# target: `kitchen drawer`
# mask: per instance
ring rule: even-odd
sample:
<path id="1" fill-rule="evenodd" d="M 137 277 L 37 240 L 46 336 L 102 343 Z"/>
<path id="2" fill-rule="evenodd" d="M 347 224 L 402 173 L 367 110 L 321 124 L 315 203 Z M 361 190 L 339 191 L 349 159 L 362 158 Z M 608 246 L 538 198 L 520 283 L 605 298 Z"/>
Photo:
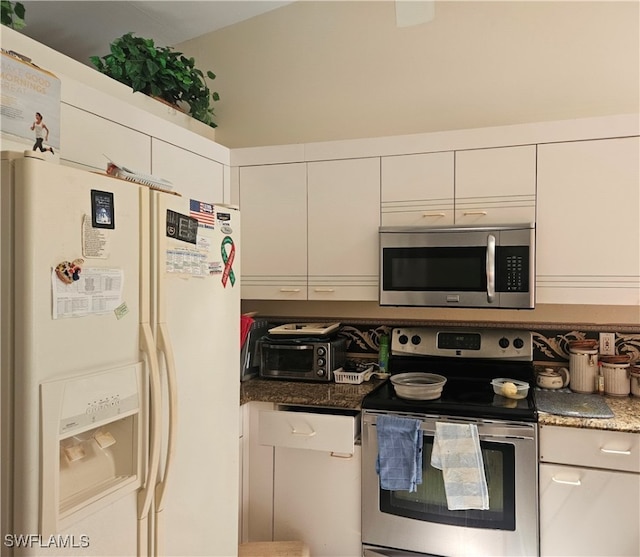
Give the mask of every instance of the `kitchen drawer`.
<path id="1" fill-rule="evenodd" d="M 259 436 L 260 444 L 278 447 L 305 449 L 346 454 L 354 454 L 355 440 L 359 432 L 359 415 L 356 411 L 352 414 L 336 414 L 293 411 L 262 411 L 259 417 Z"/>
<path id="2" fill-rule="evenodd" d="M 377 301 L 379 296 L 378 281 L 378 276 L 364 276 L 354 278 L 352 282 L 360 281 L 360 284 L 352 284 L 348 285 L 340 284 L 328 284 L 325 282 L 320 282 L 315 285 L 310 277 L 308 291 L 308 299 L 311 301 Z"/>
<path id="3" fill-rule="evenodd" d="M 449 203 L 446 207 L 410 207 L 399 208 L 397 205 L 392 208 L 383 204 L 381 216 L 381 226 L 452 226 L 454 223 L 454 218 L 453 203 Z"/>
<path id="4" fill-rule="evenodd" d="M 632 472 L 640 472 L 640 434 L 614 431 L 572 428 L 556 426 L 540 426 L 540 462 L 549 462 Z"/>
<path id="5" fill-rule="evenodd" d="M 455 218 L 456 225 L 471 225 L 484 226 L 508 224 L 529 223 L 535 222 L 535 198 L 532 196 L 525 201 L 509 202 L 505 201 L 501 202 L 486 203 L 485 200 L 463 200 L 456 203 Z"/>
<path id="6" fill-rule="evenodd" d="M 244 276 L 241 288 L 241 295 L 243 299 L 278 300 L 294 300 L 298 301 L 307 299 L 307 290 L 306 277 L 300 282 L 281 284 L 248 284 L 249 281 L 244 281 Z"/>

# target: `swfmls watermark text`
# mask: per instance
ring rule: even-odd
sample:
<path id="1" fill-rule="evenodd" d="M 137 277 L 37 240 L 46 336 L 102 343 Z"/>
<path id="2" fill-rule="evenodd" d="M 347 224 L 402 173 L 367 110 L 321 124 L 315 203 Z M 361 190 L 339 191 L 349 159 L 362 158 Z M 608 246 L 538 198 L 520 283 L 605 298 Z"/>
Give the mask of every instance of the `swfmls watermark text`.
<path id="1" fill-rule="evenodd" d="M 90 545 L 90 540 L 88 535 L 55 535 L 45 536 L 38 534 L 5 534 L 3 540 L 4 547 L 12 548 L 67 549 L 87 549 Z"/>

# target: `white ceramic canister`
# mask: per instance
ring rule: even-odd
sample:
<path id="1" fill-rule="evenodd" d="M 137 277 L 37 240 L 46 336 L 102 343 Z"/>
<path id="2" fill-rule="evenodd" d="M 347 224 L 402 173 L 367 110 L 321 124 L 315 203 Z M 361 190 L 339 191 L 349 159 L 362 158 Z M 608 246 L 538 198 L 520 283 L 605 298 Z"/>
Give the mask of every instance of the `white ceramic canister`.
<path id="1" fill-rule="evenodd" d="M 574 341 L 569 343 L 570 367 L 570 381 L 569 386 L 570 390 L 580 393 L 593 393 L 597 391 L 598 363 L 598 358 L 597 341 Z"/>
<path id="2" fill-rule="evenodd" d="M 630 388 L 632 396 L 640 397 L 640 367 L 632 366 L 629 367 L 630 381 Z"/>
<path id="3" fill-rule="evenodd" d="M 601 370 L 604 377 L 604 391 L 606 395 L 617 396 L 628 396 L 630 393 L 630 375 L 629 370 L 630 360 L 629 356 L 620 355 L 618 356 L 612 356 L 602 355 L 600 359 Z"/>

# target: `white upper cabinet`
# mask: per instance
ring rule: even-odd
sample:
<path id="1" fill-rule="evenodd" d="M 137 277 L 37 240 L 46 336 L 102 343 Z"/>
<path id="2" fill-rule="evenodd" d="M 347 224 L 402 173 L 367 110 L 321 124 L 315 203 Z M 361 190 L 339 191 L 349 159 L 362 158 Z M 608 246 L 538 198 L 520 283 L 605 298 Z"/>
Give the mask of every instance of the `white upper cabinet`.
<path id="1" fill-rule="evenodd" d="M 242 297 L 246 299 L 274 299 L 307 300 L 307 210 L 306 163 L 293 163 L 242 167 L 239 172 L 240 205 L 242 217 L 241 253 L 242 263 Z"/>
<path id="2" fill-rule="evenodd" d="M 640 142 L 638 137 L 557 143 L 539 146 L 538 166 L 537 265 L 537 302 L 542 303 L 574 303 L 640 306 L 640 221 L 638 210 L 640 203 Z"/>
<path id="3" fill-rule="evenodd" d="M 535 222 L 536 182 L 536 145 L 519 146 L 455 151 L 455 225 L 492 225 L 530 223 Z"/>
<path id="4" fill-rule="evenodd" d="M 118 164 L 147 174 L 151 172 L 151 138 L 147 135 L 119 123 L 86 111 L 80 108 L 66 104 L 61 104 L 61 118 L 62 122 L 61 137 L 64 148 L 62 156 L 74 166 L 87 167 L 102 171 L 106 170 L 109 158 Z"/>
<path id="5" fill-rule="evenodd" d="M 536 223 L 536 303 L 640 305 L 640 194 L 638 128 L 637 114 L 608 117 L 390 137 L 244 149 L 233 153 L 240 191 L 239 197 L 243 218 L 243 298 L 266 299 L 377 301 L 379 267 L 378 226 L 494 226 Z"/>
<path id="6" fill-rule="evenodd" d="M 391 156 L 382 158 L 382 181 L 381 224 L 385 226 L 433 226 L 472 225 L 484 226 L 535 222 L 536 176 L 536 145 L 517 146 Z"/>
<path id="7" fill-rule="evenodd" d="M 380 158 L 367 158 L 314 162 L 308 163 L 308 300 L 350 300 L 373 301 L 378 299 L 378 230 L 380 219 Z"/>
<path id="8" fill-rule="evenodd" d="M 225 203 L 224 195 L 223 164 L 205 157 L 201 155 L 160 140 L 154 139 L 152 143 L 152 172 L 155 177 L 166 179 L 172 183 L 174 191 L 178 193 L 187 190 L 198 196 L 198 201 L 210 203 Z"/>
<path id="9" fill-rule="evenodd" d="M 386 226 L 415 226 L 454 225 L 454 152 L 440 152 L 381 157 L 381 225 Z"/>

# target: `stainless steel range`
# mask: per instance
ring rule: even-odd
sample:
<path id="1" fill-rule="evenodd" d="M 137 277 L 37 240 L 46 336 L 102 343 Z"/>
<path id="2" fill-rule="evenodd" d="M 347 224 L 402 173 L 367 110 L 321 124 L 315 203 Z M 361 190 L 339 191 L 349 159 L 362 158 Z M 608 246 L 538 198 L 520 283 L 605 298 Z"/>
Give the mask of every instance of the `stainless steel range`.
<path id="1" fill-rule="evenodd" d="M 424 372 L 442 375 L 447 379 L 440 397 L 433 400 L 417 400 L 398 397 L 390 380 L 363 400 L 362 460 L 362 523 L 363 555 L 368 556 L 407 556 L 414 555 L 511 557 L 538 554 L 537 419 L 534 397 L 533 347 L 531 333 L 524 331 L 493 329 L 474 330 L 422 328 L 394 328 L 392 335 L 389 368 L 392 374 L 407 372 Z M 481 467 L 486 478 L 488 509 L 449 510 L 442 471 L 430 465 L 437 424 L 469 425 L 477 430 Z M 378 466 L 379 451 L 377 425 L 386 416 L 402 418 L 417 424 L 422 447 L 418 458 L 423 481 L 413 490 L 381 488 Z M 495 393 L 490 381 L 496 378 L 506 378 L 530 384 L 526 398 L 514 400 Z"/>

